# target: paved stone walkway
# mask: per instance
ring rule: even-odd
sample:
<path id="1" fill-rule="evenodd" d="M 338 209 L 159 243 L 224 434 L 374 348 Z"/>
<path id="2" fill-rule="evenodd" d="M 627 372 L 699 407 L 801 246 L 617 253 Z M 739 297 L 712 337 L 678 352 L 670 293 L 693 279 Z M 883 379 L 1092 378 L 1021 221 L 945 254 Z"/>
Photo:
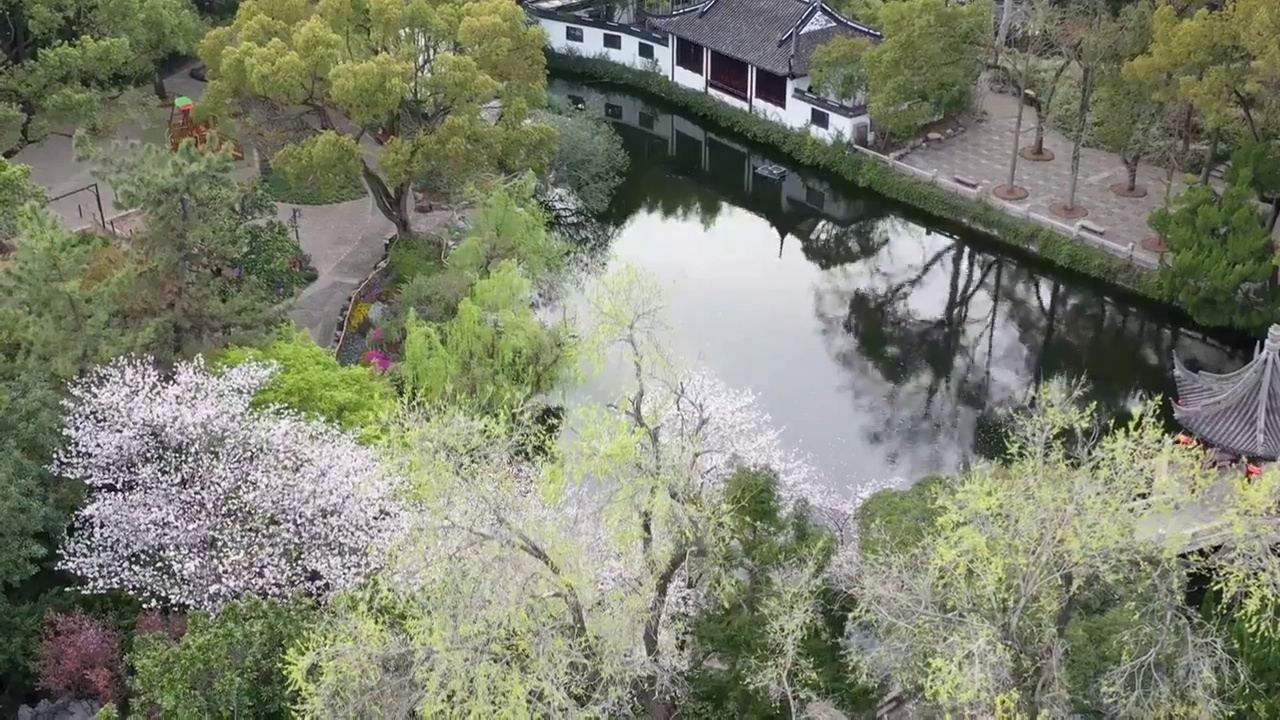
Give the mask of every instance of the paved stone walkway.
<path id="1" fill-rule="evenodd" d="M 278 218 L 287 222 L 295 208 L 300 210 L 298 233 L 303 251 L 310 255 L 320 277 L 294 300 L 289 317 L 323 346 L 331 345 L 339 314 L 354 290 L 372 271 L 383 255 L 385 239 L 392 235 L 394 226 L 376 209 L 370 197 L 327 206 L 298 206 L 278 203 Z M 31 165 L 33 180 L 48 189 L 50 196 L 56 196 L 95 182 L 91 174 L 92 165 L 75 161 L 71 139 L 56 134 L 41 144 L 27 147 L 14 158 L 13 162 Z M 78 229 L 101 223 L 93 196 L 86 192 L 52 203 L 52 209 L 62 216 L 68 227 Z M 147 116 L 155 115 L 158 124 L 123 126 L 115 136 L 121 140 L 158 141 L 163 139 L 166 111 L 157 106 L 155 114 L 146 109 Z M 206 85 L 190 78 L 185 68 L 166 79 L 169 91 L 199 100 Z M 426 232 L 442 228 L 450 218 L 446 210 L 412 218 L 411 223 L 415 230 Z M 99 183 L 103 209 L 108 221 L 122 211 L 113 207 L 114 194 L 108 185 Z M 235 173 L 246 179 L 257 172 L 247 161 Z M 371 154 L 377 151 L 371 147 L 365 150 Z"/>
<path id="2" fill-rule="evenodd" d="M 1089 210 L 1085 220 L 1106 230 L 1102 240 L 1124 251 L 1153 234 L 1147 225 L 1148 215 L 1164 204 L 1166 186 L 1164 170 L 1140 165 L 1137 181 L 1149 189 L 1146 198 L 1124 198 L 1110 192 L 1109 185 L 1126 181 L 1127 173 L 1118 155 L 1082 147 L 1076 204 Z M 986 95 L 983 106 L 989 116 L 986 122 L 973 124 L 961 135 L 939 142 L 930 143 L 901 159 L 904 163 L 926 171 L 937 170 L 940 177 L 949 180 L 958 175 L 979 182 L 984 193 L 1006 181 L 1012 152 L 1018 100 L 1011 96 L 991 92 Z M 1060 133 L 1047 128 L 1044 146 L 1057 156 L 1050 162 L 1032 162 L 1019 157 L 1016 183 L 1029 191 L 1029 198 L 1012 204 L 1019 207 L 1030 206 L 1032 212 L 1072 225 L 1079 221 L 1058 218 L 1049 211 L 1050 203 L 1065 202 L 1069 190 L 1072 143 Z M 1021 146 L 1026 147 L 1034 142 L 1035 111 L 1028 107 L 1024 114 Z M 1155 262 L 1156 255 L 1135 247 L 1139 260 Z M 1176 177 L 1171 192 L 1175 196 L 1187 188 Z"/>

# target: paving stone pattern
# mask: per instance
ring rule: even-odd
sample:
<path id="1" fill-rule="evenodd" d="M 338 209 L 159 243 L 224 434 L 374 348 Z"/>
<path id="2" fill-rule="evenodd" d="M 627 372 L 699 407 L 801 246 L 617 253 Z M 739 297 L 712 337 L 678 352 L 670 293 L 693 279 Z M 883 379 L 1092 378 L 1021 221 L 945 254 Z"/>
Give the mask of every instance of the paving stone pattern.
<path id="1" fill-rule="evenodd" d="M 1117 154 L 1082 147 L 1076 204 L 1089 210 L 1085 220 L 1106 230 L 1100 241 L 1111 245 L 1125 253 L 1133 242 L 1135 259 L 1149 266 L 1157 261 L 1156 255 L 1138 247 L 1140 242 L 1153 234 L 1147 224 L 1149 214 L 1165 204 L 1165 172 L 1159 168 L 1139 166 L 1138 182 L 1149 189 L 1146 198 L 1124 198 L 1113 193 L 1108 186 L 1126 180 L 1126 171 Z M 949 180 L 958 175 L 978 182 L 986 194 L 1006 180 L 1012 152 L 1017 109 L 1016 100 L 1010 96 L 989 93 L 983 103 L 989 117 L 985 122 L 975 123 L 959 136 L 939 142 L 931 142 L 900 159 L 904 163 L 928 172 L 937 171 L 941 179 Z M 1034 162 L 1019 158 L 1016 183 L 1030 192 L 1027 199 L 1011 203 L 1017 208 L 1030 207 L 1031 212 L 1071 225 L 1079 221 L 1058 218 L 1049 211 L 1053 202 L 1065 202 L 1069 192 L 1072 142 L 1057 132 L 1047 128 L 1044 145 L 1057 156 L 1050 162 Z M 1027 107 L 1020 146 L 1026 147 L 1034 142 L 1035 113 Z M 1176 178 L 1171 192 L 1174 196 L 1186 189 Z"/>

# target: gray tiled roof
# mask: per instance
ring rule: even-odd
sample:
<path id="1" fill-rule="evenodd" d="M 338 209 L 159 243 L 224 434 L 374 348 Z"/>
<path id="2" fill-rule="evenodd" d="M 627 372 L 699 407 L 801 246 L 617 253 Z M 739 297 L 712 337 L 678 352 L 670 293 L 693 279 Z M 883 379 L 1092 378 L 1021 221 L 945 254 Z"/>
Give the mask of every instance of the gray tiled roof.
<path id="1" fill-rule="evenodd" d="M 874 41 L 881 38 L 880 33 L 844 17 L 822 3 L 809 0 L 709 0 L 691 8 L 668 16 L 652 16 L 652 23 L 661 29 L 729 56 L 757 66 L 775 74 L 801 76 L 808 74 L 808 62 L 813 50 L 838 36 L 863 37 Z M 823 14 L 832 26 L 801 33 L 796 37 L 794 58 L 792 54 L 791 35 L 801 29 L 818 13 Z"/>
<path id="2" fill-rule="evenodd" d="M 1273 460 L 1280 456 L 1280 325 L 1273 325 L 1268 332 L 1267 338 L 1253 360 L 1243 368 L 1228 374 L 1196 373 L 1188 370 L 1174 355 L 1174 376 L 1179 397 L 1173 408 L 1175 417 L 1183 427 L 1211 445 L 1252 459 Z"/>

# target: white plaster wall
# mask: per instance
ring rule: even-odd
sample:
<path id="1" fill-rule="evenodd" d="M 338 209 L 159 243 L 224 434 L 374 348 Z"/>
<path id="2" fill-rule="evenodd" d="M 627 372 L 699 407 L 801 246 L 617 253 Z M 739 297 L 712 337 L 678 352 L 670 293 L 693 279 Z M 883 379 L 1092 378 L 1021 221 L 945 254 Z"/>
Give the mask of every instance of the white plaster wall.
<path id="1" fill-rule="evenodd" d="M 604 36 L 611 31 L 592 26 L 572 25 L 582 30 L 583 42 L 571 42 L 567 40 L 566 28 L 571 25 L 563 21 L 537 17 L 539 23 L 547 33 L 549 45 L 556 51 L 577 54 L 590 57 L 603 57 L 617 63 L 643 69 L 651 69 L 670 78 L 671 49 L 656 43 L 648 42 L 623 32 L 611 32 L 621 37 L 621 49 L 604 48 Z M 653 47 L 653 60 L 646 59 L 639 56 L 640 43 L 645 43 Z"/>
<path id="2" fill-rule="evenodd" d="M 678 84 L 703 92 L 706 88 L 706 83 L 705 79 L 702 75 L 687 70 L 678 66 L 674 66 L 672 78 Z M 705 70 L 705 51 L 704 53 L 704 72 Z"/>

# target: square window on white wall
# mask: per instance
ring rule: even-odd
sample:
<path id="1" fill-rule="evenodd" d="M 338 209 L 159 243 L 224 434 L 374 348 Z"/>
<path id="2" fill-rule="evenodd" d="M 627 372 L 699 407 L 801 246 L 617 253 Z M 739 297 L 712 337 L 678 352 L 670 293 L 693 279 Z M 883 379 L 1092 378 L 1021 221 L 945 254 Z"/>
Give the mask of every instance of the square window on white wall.
<path id="1" fill-rule="evenodd" d="M 813 126 L 825 129 L 829 128 L 829 117 L 828 113 L 815 108 L 811 110 L 811 118 L 810 122 Z"/>
<path id="2" fill-rule="evenodd" d="M 651 44 L 643 42 L 638 42 L 638 54 L 641 59 L 654 59 L 654 48 Z"/>
<path id="3" fill-rule="evenodd" d="M 579 27 L 567 26 L 566 29 L 566 40 L 570 42 L 582 43 L 584 39 L 583 36 L 583 29 Z"/>
<path id="4" fill-rule="evenodd" d="M 621 49 L 621 36 L 617 34 L 605 33 L 603 37 L 604 38 L 603 43 L 605 48 L 610 49 Z"/>

